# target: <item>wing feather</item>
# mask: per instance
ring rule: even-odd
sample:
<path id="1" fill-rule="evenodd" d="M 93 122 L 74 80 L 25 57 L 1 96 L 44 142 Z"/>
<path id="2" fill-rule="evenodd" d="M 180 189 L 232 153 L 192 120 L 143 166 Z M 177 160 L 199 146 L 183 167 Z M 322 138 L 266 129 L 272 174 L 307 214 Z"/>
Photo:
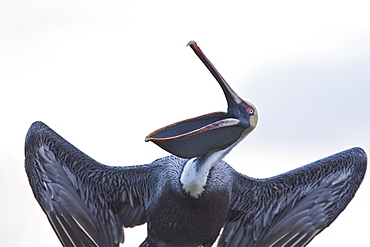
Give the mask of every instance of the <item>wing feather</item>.
<path id="1" fill-rule="evenodd" d="M 353 148 L 281 175 L 272 178 L 259 180 L 250 178 L 237 173 L 233 192 L 232 211 L 217 246 L 305 246 L 319 233 L 325 228 L 329 226 L 344 209 L 354 196 L 364 177 L 367 161 L 365 152 L 359 148 Z"/>
<path id="2" fill-rule="evenodd" d="M 151 179 L 155 175 L 147 175 L 156 167 L 151 165 L 124 167 L 110 167 L 100 164 L 83 153 L 69 143 L 42 122 L 35 122 L 29 129 L 26 139 L 26 148 L 25 168 L 35 197 L 48 218 L 50 223 L 64 246 L 93 246 L 116 247 L 124 241 L 123 227 L 132 227 L 146 222 L 146 207 L 150 198 L 150 189 L 142 178 Z"/>

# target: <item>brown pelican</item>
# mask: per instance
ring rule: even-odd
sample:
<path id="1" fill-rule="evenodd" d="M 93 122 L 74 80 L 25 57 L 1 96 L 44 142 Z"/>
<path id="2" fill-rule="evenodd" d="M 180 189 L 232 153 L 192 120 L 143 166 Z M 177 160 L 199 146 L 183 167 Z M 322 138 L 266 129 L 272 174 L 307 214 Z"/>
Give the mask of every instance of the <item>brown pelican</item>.
<path id="1" fill-rule="evenodd" d="M 47 217 L 63 246 L 89 246 L 112 247 L 124 242 L 123 227 L 133 227 L 147 222 L 148 235 L 141 246 L 181 247 L 200 246 L 212 246 L 222 231 L 217 246 L 305 246 L 325 228 L 329 226 L 344 209 L 354 196 L 364 177 L 367 160 L 365 152 L 360 148 L 350 149 L 277 176 L 265 179 L 254 179 L 239 173 L 221 159 L 257 125 L 257 109 L 250 103 L 243 100 L 234 92 L 202 52 L 195 42 L 191 41 L 189 45 L 208 68 L 223 89 L 228 105 L 227 113 L 217 112 L 182 121 L 165 127 L 150 134 L 146 139 L 155 143 L 175 155 L 161 158 L 148 165 L 121 167 L 110 167 L 97 162 L 83 153 L 41 122 L 34 122 L 27 133 L 25 151 L 25 167 L 34 195 Z"/>

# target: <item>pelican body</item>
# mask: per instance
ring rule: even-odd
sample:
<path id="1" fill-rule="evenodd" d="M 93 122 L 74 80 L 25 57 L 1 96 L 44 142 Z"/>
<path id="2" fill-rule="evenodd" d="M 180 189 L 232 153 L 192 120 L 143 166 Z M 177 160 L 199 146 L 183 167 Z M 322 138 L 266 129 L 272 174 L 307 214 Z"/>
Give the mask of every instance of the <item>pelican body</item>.
<path id="1" fill-rule="evenodd" d="M 222 160 L 237 144 L 255 128 L 258 118 L 255 106 L 239 97 L 225 81 L 193 40 L 189 45 L 217 80 L 224 92 L 228 105 L 228 112 L 216 112 L 178 122 L 164 127 L 149 134 L 145 140 L 151 141 L 173 154 L 157 160 L 150 164 L 137 166 L 117 167 L 106 166 L 92 159 L 68 142 L 42 122 L 34 122 L 27 133 L 25 149 L 26 154 L 25 167 L 34 195 L 47 217 L 63 246 L 84 246 L 117 247 L 124 242 L 124 227 L 132 227 L 147 223 L 148 234 L 141 246 L 150 247 L 181 247 L 212 246 L 219 236 L 217 246 L 255 246 L 305 246 L 318 234 L 332 223 L 353 198 L 365 175 L 367 160 L 365 152 L 360 148 L 353 148 L 274 177 L 263 179 L 254 179 L 239 173 Z"/>

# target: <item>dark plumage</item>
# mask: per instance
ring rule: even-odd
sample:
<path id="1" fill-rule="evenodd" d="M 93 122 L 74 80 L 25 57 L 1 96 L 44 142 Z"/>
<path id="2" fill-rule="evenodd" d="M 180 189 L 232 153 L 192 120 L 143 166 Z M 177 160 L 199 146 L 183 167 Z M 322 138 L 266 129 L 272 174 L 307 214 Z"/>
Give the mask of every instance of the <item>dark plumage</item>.
<path id="1" fill-rule="evenodd" d="M 148 165 L 123 167 L 111 167 L 100 164 L 77 149 L 41 122 L 36 122 L 31 126 L 26 139 L 26 169 L 35 197 L 46 214 L 50 222 L 64 246 L 118 246 L 118 242 L 123 242 L 123 227 L 132 227 L 147 222 L 149 234 L 142 246 L 211 246 L 216 239 L 221 228 L 225 226 L 217 246 L 281 246 L 287 242 L 289 246 L 298 241 L 298 246 L 304 246 L 317 234 L 332 223 L 353 197 L 364 176 L 366 168 L 366 155 L 361 148 L 350 149 L 281 175 L 266 179 L 253 179 L 237 172 L 225 162 L 221 161 L 211 169 L 204 193 L 197 199 L 192 198 L 183 191 L 179 178 L 186 160 L 175 156 L 170 156 L 159 159 Z"/>

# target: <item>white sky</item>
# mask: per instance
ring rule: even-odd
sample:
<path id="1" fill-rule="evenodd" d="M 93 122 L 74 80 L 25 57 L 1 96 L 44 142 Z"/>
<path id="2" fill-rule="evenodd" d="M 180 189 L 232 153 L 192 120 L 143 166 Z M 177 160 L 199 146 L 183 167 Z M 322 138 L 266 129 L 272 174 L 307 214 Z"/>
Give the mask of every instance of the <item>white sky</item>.
<path id="1" fill-rule="evenodd" d="M 354 146 L 361 146 L 370 154 L 370 19 L 367 1 L 227 1 L 158 1 L 108 0 L 104 1 L 2 0 L 0 4 L 0 105 L 1 109 L 0 136 L 0 195 L 2 199 L 0 206 L 0 246 L 60 246 L 57 238 L 31 192 L 23 165 L 23 148 L 25 134 L 33 121 L 41 120 L 83 151 L 100 162 L 110 165 L 131 165 L 148 163 L 167 154 L 152 143 L 144 143 L 144 137 L 153 130 L 176 121 L 215 111 L 226 111 L 226 102 L 218 85 L 204 66 L 186 45 L 193 38 L 240 96 L 256 105 L 259 115 L 259 123 L 255 131 L 227 156 L 226 160 L 237 170 L 252 177 L 270 177 Z M 367 176 L 353 201 L 331 226 L 313 240 L 310 246 L 363 246 L 369 243 L 367 224 L 370 220 L 370 183 Z M 126 246 L 137 246 L 145 239 L 145 226 L 135 230 L 126 230 Z"/>

